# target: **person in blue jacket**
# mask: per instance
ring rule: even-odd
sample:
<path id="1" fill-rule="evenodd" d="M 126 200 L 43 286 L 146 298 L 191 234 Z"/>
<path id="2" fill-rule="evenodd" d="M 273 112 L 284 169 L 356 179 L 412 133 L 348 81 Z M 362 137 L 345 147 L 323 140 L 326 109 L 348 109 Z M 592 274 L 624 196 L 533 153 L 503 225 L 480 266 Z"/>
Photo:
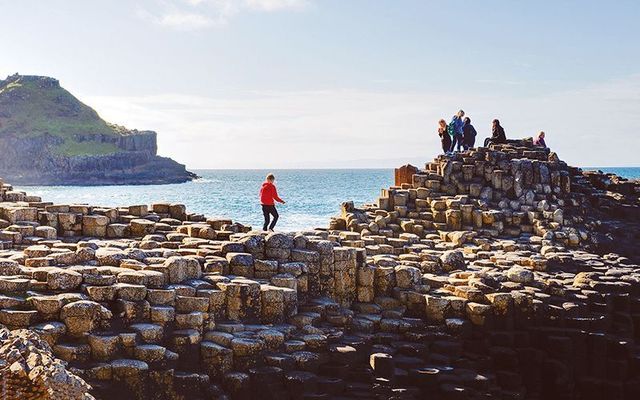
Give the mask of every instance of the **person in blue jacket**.
<path id="1" fill-rule="evenodd" d="M 457 114 L 453 116 L 453 117 L 449 125 L 449 133 L 452 137 L 452 142 L 450 152 L 454 152 L 457 144 L 457 150 L 461 152 L 463 145 L 463 118 L 465 114 L 463 110 L 459 110 Z"/>

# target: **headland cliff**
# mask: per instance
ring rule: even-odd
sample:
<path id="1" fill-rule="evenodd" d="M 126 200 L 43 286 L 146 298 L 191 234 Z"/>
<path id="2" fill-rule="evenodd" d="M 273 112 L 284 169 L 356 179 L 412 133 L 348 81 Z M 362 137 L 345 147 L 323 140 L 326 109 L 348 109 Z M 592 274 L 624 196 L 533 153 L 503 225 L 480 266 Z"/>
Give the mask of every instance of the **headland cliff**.
<path id="1" fill-rule="evenodd" d="M 122 184 L 157 184 L 186 182 L 196 175 L 186 170 L 185 166 L 171 159 L 157 155 L 157 132 L 132 130 L 106 122 L 93 110 L 60 86 L 57 79 L 39 76 L 25 76 L 16 74 L 0 81 L 0 175 L 16 184 L 27 185 L 99 185 Z"/>

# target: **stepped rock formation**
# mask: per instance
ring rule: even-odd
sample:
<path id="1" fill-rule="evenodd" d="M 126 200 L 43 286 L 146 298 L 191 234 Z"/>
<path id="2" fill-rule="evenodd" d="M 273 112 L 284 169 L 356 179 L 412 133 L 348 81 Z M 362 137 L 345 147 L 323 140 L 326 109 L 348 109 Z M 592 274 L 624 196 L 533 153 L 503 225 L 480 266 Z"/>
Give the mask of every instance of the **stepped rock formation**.
<path id="1" fill-rule="evenodd" d="M 181 183 L 197 177 L 182 165 L 170 159 L 157 155 L 156 132 L 131 130 L 110 124 L 101 119 L 95 111 L 81 102 L 61 87 L 56 79 L 38 76 L 23 76 L 15 74 L 0 82 L 0 175 L 15 184 L 30 185 L 84 185 Z"/>
<path id="2" fill-rule="evenodd" d="M 546 149 L 534 148 L 528 140 L 440 157 L 401 180 L 412 180 L 383 191 L 378 203 L 358 208 L 348 201 L 328 228 L 287 234 L 258 232 L 234 222 L 188 213 L 181 204 L 134 205 L 120 208 L 51 204 L 2 184 L 0 210 L 0 323 L 12 330 L 27 329 L 45 341 L 68 371 L 92 386 L 88 393 L 99 399 L 432 399 L 636 399 L 640 394 L 640 273 L 637 247 L 640 185 L 614 176 L 569 167 Z M 6 389 L 22 372 L 0 365 L 0 385 Z M 3 388 L 4 399 L 17 399 L 21 396 Z M 29 381 L 24 385 L 47 389 L 48 385 Z"/>
<path id="3" fill-rule="evenodd" d="M 1 398 L 19 398 L 23 400 L 40 399 L 81 400 L 90 400 L 94 398 L 87 391 L 92 388 L 79 377 L 66 370 L 62 361 L 55 359 L 51 349 L 46 341 L 42 340 L 39 335 L 30 330 L 17 330 L 11 331 L 1 327 L 0 332 L 0 379 L 2 379 L 0 389 Z"/>

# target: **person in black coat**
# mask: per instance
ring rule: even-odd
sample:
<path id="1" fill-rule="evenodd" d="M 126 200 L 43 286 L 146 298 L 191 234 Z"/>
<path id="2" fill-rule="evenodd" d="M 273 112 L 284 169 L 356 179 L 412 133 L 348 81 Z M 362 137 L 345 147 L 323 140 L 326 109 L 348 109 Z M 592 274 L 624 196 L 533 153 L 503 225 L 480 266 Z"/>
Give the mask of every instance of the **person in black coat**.
<path id="1" fill-rule="evenodd" d="M 439 122 L 438 130 L 438 134 L 440 138 L 443 151 L 445 154 L 449 152 L 452 144 L 451 137 L 448 132 L 446 120 L 442 119 Z"/>
<path id="2" fill-rule="evenodd" d="M 471 121 L 469 117 L 465 117 L 463 121 L 463 145 L 465 150 L 469 149 L 474 147 L 475 139 L 477 133 L 475 129 L 471 124 Z"/>
<path id="3" fill-rule="evenodd" d="M 507 141 L 505 132 L 498 119 L 494 119 L 492 122 L 492 137 L 485 139 L 484 146 L 487 147 L 492 144 L 503 144 Z"/>

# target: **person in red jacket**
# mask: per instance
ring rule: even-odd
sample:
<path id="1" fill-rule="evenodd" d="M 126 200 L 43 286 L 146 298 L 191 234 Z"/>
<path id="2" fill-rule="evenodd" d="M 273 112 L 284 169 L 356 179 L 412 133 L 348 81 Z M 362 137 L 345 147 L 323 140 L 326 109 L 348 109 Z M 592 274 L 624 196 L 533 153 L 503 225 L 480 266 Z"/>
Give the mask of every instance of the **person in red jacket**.
<path id="1" fill-rule="evenodd" d="M 266 180 L 262 185 L 260 192 L 260 200 L 264 217 L 264 221 L 263 230 L 273 231 L 279 217 L 279 215 L 276 209 L 274 201 L 284 204 L 286 202 L 278 197 L 277 190 L 274 184 L 275 176 L 271 173 L 266 176 Z M 270 216 L 273 216 L 273 220 L 269 226 Z"/>

